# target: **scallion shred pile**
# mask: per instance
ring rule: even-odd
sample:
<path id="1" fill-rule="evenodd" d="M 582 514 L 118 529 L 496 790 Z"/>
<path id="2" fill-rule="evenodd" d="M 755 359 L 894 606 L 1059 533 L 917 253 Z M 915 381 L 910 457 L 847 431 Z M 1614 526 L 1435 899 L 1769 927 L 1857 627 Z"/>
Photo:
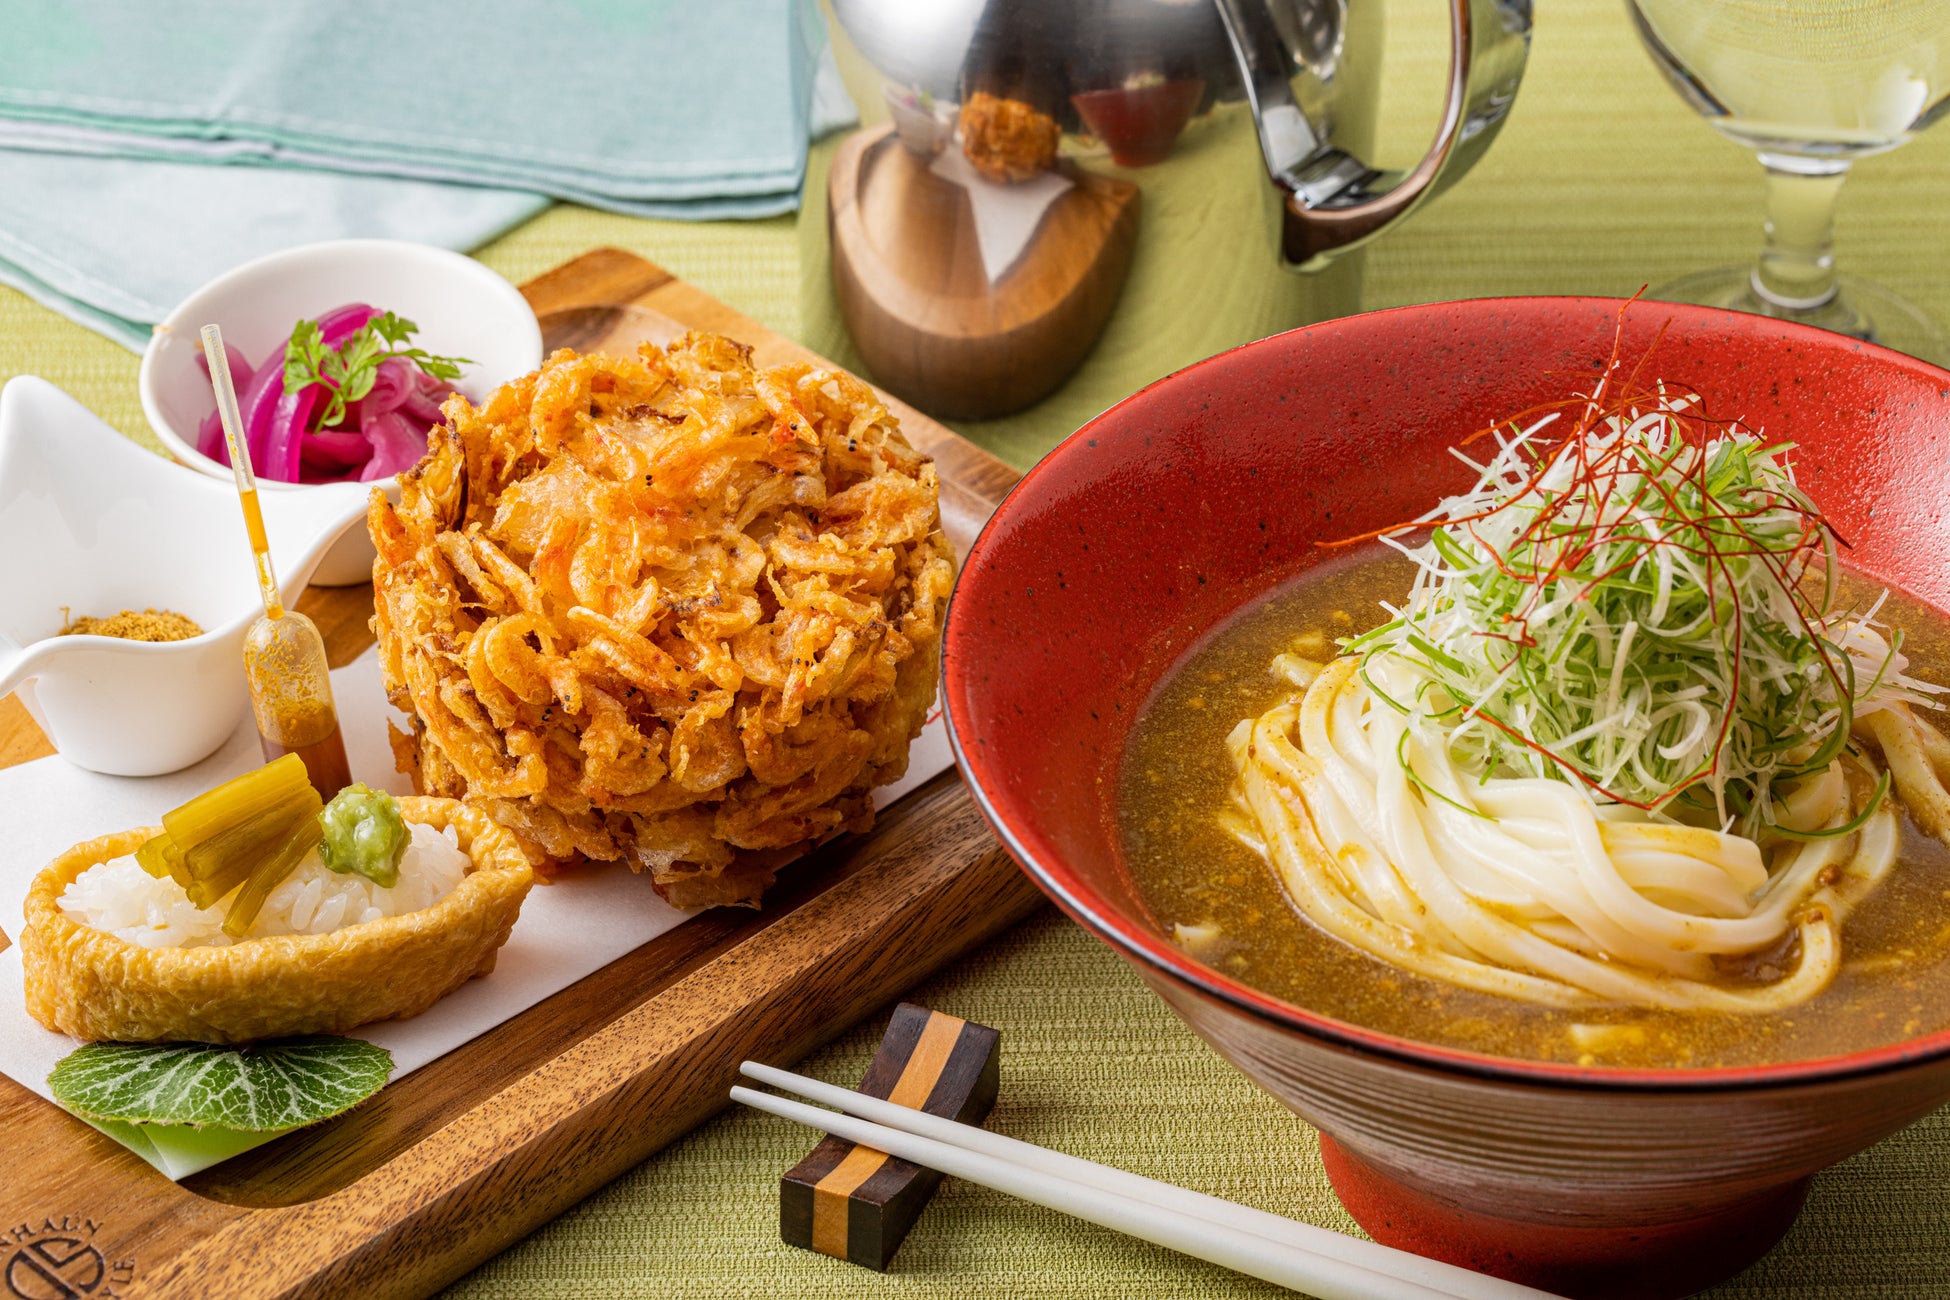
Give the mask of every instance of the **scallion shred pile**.
<path id="1" fill-rule="evenodd" d="M 1848 743 L 1855 716 L 1890 700 L 1922 701 L 1936 688 L 1905 677 L 1900 634 L 1888 634 L 1873 620 L 1881 602 L 1861 610 L 1840 607 L 1838 536 L 1794 479 L 1788 445 L 1703 417 L 1697 395 L 1654 386 L 1625 400 L 1606 400 L 1607 386 L 1620 384 L 1616 362 L 1591 395 L 1492 429 L 1496 453 L 1479 465 L 1460 447 L 1455 453 L 1480 473 L 1475 487 L 1382 537 L 1419 566 L 1410 594 L 1386 625 L 1349 642 L 1377 699 L 1441 731 L 1455 761 L 1480 775 L 1552 777 L 1577 782 L 1595 802 L 1624 804 L 1754 832 L 1773 825 L 1777 783 L 1826 768 Z M 1377 677 L 1416 683 L 1412 698 L 1391 697 L 1376 686 Z M 1411 671 L 1375 672 L 1383 658 Z"/>

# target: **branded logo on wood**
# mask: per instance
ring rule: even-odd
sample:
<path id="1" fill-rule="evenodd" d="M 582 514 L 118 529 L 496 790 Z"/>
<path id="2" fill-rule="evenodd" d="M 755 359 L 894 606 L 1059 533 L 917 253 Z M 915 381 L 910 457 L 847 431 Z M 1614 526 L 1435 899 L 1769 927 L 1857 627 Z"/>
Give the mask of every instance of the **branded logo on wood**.
<path id="1" fill-rule="evenodd" d="M 135 1275 L 133 1261 L 111 1260 L 95 1242 L 100 1223 L 84 1217 L 65 1216 L 58 1220 L 47 1218 L 41 1224 L 21 1223 L 0 1234 L 0 1284 L 9 1300 L 118 1300 Z"/>

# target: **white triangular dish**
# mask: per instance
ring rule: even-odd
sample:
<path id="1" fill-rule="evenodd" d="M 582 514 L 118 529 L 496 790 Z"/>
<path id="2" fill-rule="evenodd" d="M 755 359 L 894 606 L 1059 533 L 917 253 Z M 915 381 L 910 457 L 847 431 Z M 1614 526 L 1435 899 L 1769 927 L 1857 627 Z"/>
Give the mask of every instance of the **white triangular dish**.
<path id="1" fill-rule="evenodd" d="M 63 757 L 87 769 L 115 775 L 146 776 L 179 770 L 211 754 L 235 729 L 247 704 L 241 656 L 243 637 L 262 609 L 234 486 L 175 465 L 130 441 L 54 385 L 34 376 L 19 376 L 0 389 L 0 671 L 0 694 L 14 690 Z M 347 484 L 260 498 L 284 598 L 294 601 L 328 547 L 364 513 L 366 486 Z M 92 635 L 58 636 L 69 614 L 101 616 L 151 608 L 178 611 L 205 628 L 203 636 L 153 644 Z"/>

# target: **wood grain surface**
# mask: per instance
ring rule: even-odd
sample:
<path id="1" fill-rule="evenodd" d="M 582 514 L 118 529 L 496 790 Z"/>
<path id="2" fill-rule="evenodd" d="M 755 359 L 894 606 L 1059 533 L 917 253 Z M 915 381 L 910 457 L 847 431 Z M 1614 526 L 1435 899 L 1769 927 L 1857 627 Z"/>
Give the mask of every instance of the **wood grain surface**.
<path id="1" fill-rule="evenodd" d="M 1054 390 L 1084 360 L 1110 316 L 1129 271 L 1137 237 L 1141 190 L 1132 183 L 1059 163 L 1074 185 L 1051 203 L 1021 255 L 992 282 L 983 263 L 969 190 L 936 175 L 885 127 L 856 132 L 837 149 L 828 180 L 829 226 L 834 292 L 850 334 L 876 380 L 947 418 L 987 419 L 1020 411 Z"/>
<path id="2" fill-rule="evenodd" d="M 834 842 L 786 871 L 760 911 L 708 911 L 400 1081 L 348 1116 L 280 1140 L 175 1185 L 123 1148 L 12 1082 L 0 1078 L 0 1271 L 20 1241 L 57 1235 L 99 1252 L 117 1296 L 420 1296 L 437 1289 L 617 1176 L 722 1107 L 743 1058 L 789 1063 L 894 999 L 906 988 L 1035 909 L 1042 898 L 996 844 L 953 771 L 941 775 L 882 814 L 872 833 Z M 551 346 L 617 350 L 696 326 L 750 342 L 761 365 L 810 355 L 652 264 L 620 250 L 598 249 L 523 286 Z M 910 440 L 936 458 L 942 472 L 944 524 L 963 548 L 1016 478 L 1014 471 L 901 402 L 889 400 Z M 370 587 L 310 590 L 298 606 L 320 623 L 334 667 L 350 661 L 369 645 Z M 51 752 L 15 699 L 0 700 L 0 767 Z M 754 1168 L 752 1178 L 770 1182 L 780 1171 Z"/>

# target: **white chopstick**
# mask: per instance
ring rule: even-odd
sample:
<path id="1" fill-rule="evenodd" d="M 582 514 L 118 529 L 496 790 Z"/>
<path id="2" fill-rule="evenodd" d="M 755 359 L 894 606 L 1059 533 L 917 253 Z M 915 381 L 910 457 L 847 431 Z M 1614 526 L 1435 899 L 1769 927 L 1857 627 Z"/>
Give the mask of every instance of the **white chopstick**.
<path id="1" fill-rule="evenodd" d="M 1125 1172 L 753 1062 L 740 1066 L 747 1076 L 851 1112 L 844 1116 L 741 1087 L 732 1089 L 733 1099 L 870 1147 L 1168 1247 L 1327 1300 L 1549 1300 L 1548 1293 Z"/>

